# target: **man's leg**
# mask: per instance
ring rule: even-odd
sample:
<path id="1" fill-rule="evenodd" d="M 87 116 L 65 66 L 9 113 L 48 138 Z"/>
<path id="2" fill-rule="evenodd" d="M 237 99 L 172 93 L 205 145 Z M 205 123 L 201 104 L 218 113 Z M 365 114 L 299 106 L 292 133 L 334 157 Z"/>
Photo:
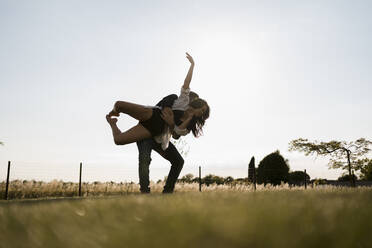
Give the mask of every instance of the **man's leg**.
<path id="1" fill-rule="evenodd" d="M 140 191 L 143 193 L 150 193 L 149 182 L 149 168 L 151 161 L 151 152 L 153 148 L 154 144 L 154 140 L 150 138 L 151 139 L 145 139 L 137 142 L 138 152 L 139 150 L 139 175 Z"/>
<path id="2" fill-rule="evenodd" d="M 170 142 L 168 147 L 164 152 L 161 148 L 161 145 L 156 143 L 156 144 L 153 149 L 156 151 L 163 157 L 171 163 L 171 168 L 167 178 L 167 180 L 163 190 L 163 193 L 172 193 L 174 189 L 175 185 L 176 182 L 183 167 L 184 161 L 184 160 L 181 155 L 173 144 Z"/>

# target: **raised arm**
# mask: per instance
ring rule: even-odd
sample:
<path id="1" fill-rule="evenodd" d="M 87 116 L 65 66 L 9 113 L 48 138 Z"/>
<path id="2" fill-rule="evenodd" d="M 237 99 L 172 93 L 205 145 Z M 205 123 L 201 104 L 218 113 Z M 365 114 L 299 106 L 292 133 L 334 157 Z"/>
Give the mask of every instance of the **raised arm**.
<path id="1" fill-rule="evenodd" d="M 194 67 L 194 61 L 192 57 L 187 53 L 186 54 L 187 56 L 186 57 L 190 62 L 191 63 L 188 72 L 184 81 L 183 87 L 184 89 L 188 89 L 191 81 Z"/>

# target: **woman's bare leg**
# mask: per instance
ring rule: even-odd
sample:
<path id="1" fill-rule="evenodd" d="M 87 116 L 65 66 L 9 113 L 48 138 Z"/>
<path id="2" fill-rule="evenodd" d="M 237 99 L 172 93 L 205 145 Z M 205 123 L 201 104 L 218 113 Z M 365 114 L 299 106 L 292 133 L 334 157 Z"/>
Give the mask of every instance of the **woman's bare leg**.
<path id="1" fill-rule="evenodd" d="M 151 137 L 151 133 L 144 127 L 140 124 L 138 124 L 125 132 L 121 132 L 119 128 L 117 126 L 117 120 L 116 118 L 112 118 L 108 115 L 106 115 L 106 118 L 111 127 L 115 144 L 118 145 L 123 145 L 139 141 L 143 139 L 149 138 Z"/>
<path id="2" fill-rule="evenodd" d="M 117 101 L 115 104 L 113 109 L 109 114 L 110 117 L 115 116 L 119 116 L 120 113 L 124 113 L 129 115 L 134 118 L 140 121 L 145 121 L 151 118 L 152 114 L 152 110 L 151 108 L 147 108 L 142 105 L 132 103 L 123 101 Z"/>

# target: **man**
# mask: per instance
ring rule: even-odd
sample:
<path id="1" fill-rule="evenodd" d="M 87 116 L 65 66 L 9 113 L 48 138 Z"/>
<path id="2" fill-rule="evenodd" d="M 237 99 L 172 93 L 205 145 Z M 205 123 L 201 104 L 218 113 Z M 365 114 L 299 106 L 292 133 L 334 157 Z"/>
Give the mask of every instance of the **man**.
<path id="1" fill-rule="evenodd" d="M 139 173 L 140 191 L 143 193 L 150 193 L 149 180 L 149 168 L 151 161 L 151 154 L 152 150 L 154 150 L 171 163 L 171 168 L 168 175 L 165 186 L 164 185 L 163 193 L 173 193 L 176 182 L 183 167 L 184 160 L 179 152 L 172 142 L 169 142 L 167 149 L 163 150 L 160 143 L 156 142 L 154 138 L 149 138 L 137 142 L 137 145 L 139 153 Z M 173 113 L 170 109 L 175 101 L 178 97 L 174 94 L 168 96 L 163 98 L 156 106 L 162 108 L 163 118 L 166 123 L 172 128 L 174 125 Z M 190 102 L 199 97 L 195 92 L 190 92 L 189 96 Z M 172 136 L 177 140 L 180 136 L 173 132 Z"/>

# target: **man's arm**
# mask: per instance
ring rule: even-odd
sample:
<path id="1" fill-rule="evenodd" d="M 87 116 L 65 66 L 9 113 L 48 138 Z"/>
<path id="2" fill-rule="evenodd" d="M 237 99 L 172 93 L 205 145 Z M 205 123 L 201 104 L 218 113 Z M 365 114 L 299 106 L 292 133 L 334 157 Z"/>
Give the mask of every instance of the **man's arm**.
<path id="1" fill-rule="evenodd" d="M 193 115 L 190 115 L 187 119 L 183 121 L 181 125 L 177 126 L 178 128 L 178 130 L 186 130 L 188 126 L 188 125 L 192 119 L 193 117 Z"/>
<path id="2" fill-rule="evenodd" d="M 161 115 L 162 118 L 166 123 L 169 127 L 170 130 L 168 130 L 172 133 L 172 137 L 175 139 L 179 139 L 181 135 L 185 135 L 189 133 L 189 131 L 187 128 L 187 127 L 190 122 L 192 118 L 192 116 L 185 120 L 180 126 L 176 126 L 174 122 L 174 118 L 173 111 L 171 110 L 172 109 L 167 107 L 163 109 Z"/>
<path id="3" fill-rule="evenodd" d="M 191 64 L 185 79 L 184 81 L 183 88 L 185 89 L 189 89 L 189 88 L 191 81 L 193 73 L 194 65 L 194 61 L 192 57 L 187 53 L 186 54 L 187 56 L 185 57 L 189 60 Z"/>
<path id="4" fill-rule="evenodd" d="M 169 127 L 171 132 L 172 132 L 175 126 L 174 119 L 173 111 L 172 111 L 170 107 L 166 107 L 162 110 L 161 117 L 166 123 Z"/>

